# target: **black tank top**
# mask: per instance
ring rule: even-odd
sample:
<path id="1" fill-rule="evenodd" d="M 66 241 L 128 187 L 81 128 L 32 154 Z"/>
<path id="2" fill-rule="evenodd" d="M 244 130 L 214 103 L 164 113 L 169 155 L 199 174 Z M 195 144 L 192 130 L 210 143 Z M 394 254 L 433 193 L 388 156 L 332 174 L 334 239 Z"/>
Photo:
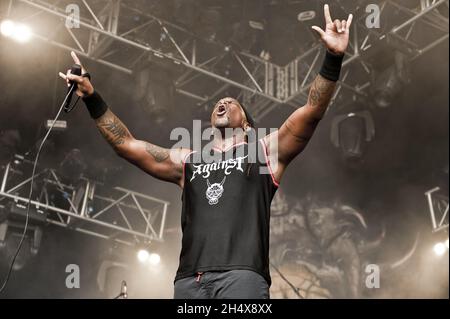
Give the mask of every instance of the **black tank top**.
<path id="1" fill-rule="evenodd" d="M 257 143 L 249 144 L 245 143 L 237 144 L 225 151 L 214 150 L 216 156 L 220 156 L 221 160 L 208 164 L 197 158 L 195 152 L 188 155 L 185 160 L 184 169 L 184 187 L 182 197 L 182 208 L 181 223 L 183 234 L 179 268 L 175 280 L 194 275 L 198 272 L 215 271 L 224 271 L 238 269 L 252 270 L 262 275 L 270 286 L 271 282 L 269 271 L 269 239 L 270 209 L 271 201 L 278 187 L 277 183 L 272 174 L 260 174 L 260 168 L 269 169 L 265 143 L 261 140 Z M 254 154 L 263 161 L 254 158 Z"/>

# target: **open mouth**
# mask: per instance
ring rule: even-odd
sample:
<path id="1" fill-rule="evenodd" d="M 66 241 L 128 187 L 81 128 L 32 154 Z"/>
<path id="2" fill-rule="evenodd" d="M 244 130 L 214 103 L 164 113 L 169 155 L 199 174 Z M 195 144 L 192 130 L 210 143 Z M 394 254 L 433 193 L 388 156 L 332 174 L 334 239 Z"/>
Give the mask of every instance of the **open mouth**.
<path id="1" fill-rule="evenodd" d="M 226 114 L 227 110 L 225 106 L 224 105 L 220 105 L 218 108 L 217 112 L 216 113 L 217 116 L 222 116 Z"/>

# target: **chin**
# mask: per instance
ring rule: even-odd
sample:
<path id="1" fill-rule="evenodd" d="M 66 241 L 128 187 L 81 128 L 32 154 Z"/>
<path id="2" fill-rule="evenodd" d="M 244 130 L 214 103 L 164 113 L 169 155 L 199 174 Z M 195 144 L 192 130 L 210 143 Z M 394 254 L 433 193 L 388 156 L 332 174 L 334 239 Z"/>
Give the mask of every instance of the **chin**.
<path id="1" fill-rule="evenodd" d="M 215 127 L 218 128 L 225 128 L 229 127 L 230 122 L 229 121 L 229 120 L 225 118 L 223 119 L 217 119 L 214 124 Z"/>

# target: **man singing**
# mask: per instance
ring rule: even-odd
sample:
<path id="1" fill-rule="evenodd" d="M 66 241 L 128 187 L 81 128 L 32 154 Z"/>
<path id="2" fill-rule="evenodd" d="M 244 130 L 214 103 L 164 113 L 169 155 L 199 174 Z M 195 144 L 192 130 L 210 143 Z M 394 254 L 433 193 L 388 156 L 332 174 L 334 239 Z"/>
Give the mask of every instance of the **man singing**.
<path id="1" fill-rule="evenodd" d="M 269 268 L 269 233 L 270 205 L 286 167 L 306 146 L 327 108 L 338 80 L 345 51 L 348 45 L 352 14 L 345 20 L 332 20 L 328 5 L 324 5 L 326 26 L 324 30 L 316 26 L 312 27 L 320 36 L 326 47 L 326 56 L 320 71 L 311 86 L 307 104 L 293 112 L 275 134 L 270 134 L 256 141 L 248 141 L 245 134 L 225 135 L 226 129 L 239 129 L 243 132 L 248 132 L 254 124 L 251 116 L 237 100 L 229 97 L 219 100 L 214 107 L 211 116 L 211 121 L 215 134 L 213 151 L 219 160 L 212 163 L 205 162 L 203 157 L 186 148 L 166 149 L 135 138 L 94 89 L 83 68 L 81 76 L 59 73 L 64 80 L 77 82 L 78 87 L 76 93 L 83 98 L 89 112 L 100 132 L 117 154 L 156 178 L 179 185 L 182 190 L 182 211 L 181 220 L 183 235 L 179 267 L 175 279 L 175 298 L 269 298 L 270 277 Z M 255 163 L 248 154 L 252 145 L 265 159 L 264 163 Z M 72 51 L 72 56 L 76 64 L 81 64 L 77 56 Z M 269 174 L 262 174 L 260 169 L 264 166 L 268 168 Z"/>

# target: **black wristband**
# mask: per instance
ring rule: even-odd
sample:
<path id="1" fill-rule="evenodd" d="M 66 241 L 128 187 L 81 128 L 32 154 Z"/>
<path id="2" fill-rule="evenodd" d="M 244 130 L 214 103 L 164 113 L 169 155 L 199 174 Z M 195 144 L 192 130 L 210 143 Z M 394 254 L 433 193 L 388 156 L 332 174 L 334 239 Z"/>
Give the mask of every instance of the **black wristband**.
<path id="1" fill-rule="evenodd" d="M 319 73 L 321 76 L 329 80 L 334 82 L 338 81 L 342 65 L 343 57 L 344 59 L 344 54 L 340 55 L 335 54 L 327 50 L 326 52 L 325 59 L 324 59 L 322 67 Z"/>
<path id="2" fill-rule="evenodd" d="M 82 98 L 85 104 L 86 105 L 91 117 L 94 119 L 96 119 L 102 116 L 108 109 L 108 107 L 98 92 L 94 91 L 92 94 Z"/>

